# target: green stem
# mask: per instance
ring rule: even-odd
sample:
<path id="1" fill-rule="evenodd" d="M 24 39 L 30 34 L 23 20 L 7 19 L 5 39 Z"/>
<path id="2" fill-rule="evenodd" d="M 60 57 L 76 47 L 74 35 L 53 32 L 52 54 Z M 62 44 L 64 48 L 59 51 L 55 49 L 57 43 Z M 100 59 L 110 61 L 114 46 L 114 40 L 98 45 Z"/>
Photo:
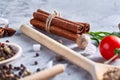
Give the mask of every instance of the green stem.
<path id="1" fill-rule="evenodd" d="M 105 36 L 112 35 L 120 37 L 120 32 L 118 33 L 114 32 L 110 33 L 111 32 L 104 32 L 101 31 L 97 32 L 89 32 L 90 36 L 91 36 L 91 40 L 95 40 L 97 43 L 98 45 L 99 43 Z"/>
<path id="2" fill-rule="evenodd" d="M 114 50 L 115 54 L 117 54 L 120 58 L 120 48 L 117 48 Z"/>

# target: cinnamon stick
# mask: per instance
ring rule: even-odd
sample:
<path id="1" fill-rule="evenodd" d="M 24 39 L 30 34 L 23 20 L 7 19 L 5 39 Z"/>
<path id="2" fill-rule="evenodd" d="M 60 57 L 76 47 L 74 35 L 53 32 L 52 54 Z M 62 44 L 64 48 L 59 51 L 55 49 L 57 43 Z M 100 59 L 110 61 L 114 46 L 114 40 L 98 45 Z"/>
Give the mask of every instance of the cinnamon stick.
<path id="1" fill-rule="evenodd" d="M 80 33 L 80 34 L 84 32 L 84 25 L 82 24 L 78 24 L 74 22 L 60 18 L 61 17 L 57 18 L 59 17 L 56 17 L 52 19 L 51 25 L 52 25 L 62 28 L 66 30 L 68 30 L 75 33 Z M 41 13 L 42 12 L 34 12 L 33 15 L 34 18 L 44 22 L 46 22 L 47 19 L 49 15 Z"/>
<path id="2" fill-rule="evenodd" d="M 90 25 L 88 23 L 78 22 L 78 24 L 83 24 L 84 26 L 84 32 L 82 33 L 88 33 L 90 29 Z"/>
<path id="3" fill-rule="evenodd" d="M 78 24 L 82 25 L 80 24 L 84 25 L 84 29 L 85 28 L 83 32 L 86 33 L 88 33 L 90 29 L 90 25 L 87 23 L 80 22 Z M 65 18 L 55 17 L 59 19 L 59 20 L 63 20 L 68 22 L 71 23 L 75 24 L 75 22 L 64 19 Z M 44 14 L 49 15 L 51 15 L 45 11 L 44 11 L 40 9 L 39 9 L 36 11 Z M 77 24 L 77 23 L 76 22 L 76 24 Z"/>
<path id="4" fill-rule="evenodd" d="M 76 40 L 80 34 L 76 34 L 71 32 L 64 29 L 62 29 L 58 27 L 52 25 L 50 28 L 50 32 L 59 36 L 61 36 L 71 40 L 76 41 Z M 31 19 L 30 22 L 33 26 L 39 29 L 45 30 L 45 22 L 40 21 L 36 19 Z"/>

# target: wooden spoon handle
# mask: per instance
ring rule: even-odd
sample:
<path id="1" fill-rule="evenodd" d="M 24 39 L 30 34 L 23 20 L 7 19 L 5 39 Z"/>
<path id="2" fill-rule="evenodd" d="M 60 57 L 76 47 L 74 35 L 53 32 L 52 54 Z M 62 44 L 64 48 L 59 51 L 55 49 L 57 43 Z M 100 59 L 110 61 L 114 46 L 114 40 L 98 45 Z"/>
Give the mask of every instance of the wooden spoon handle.
<path id="1" fill-rule="evenodd" d="M 30 26 L 25 25 L 21 25 L 21 28 L 20 28 L 22 32 L 26 35 L 42 44 L 58 54 L 66 58 L 66 59 L 80 67 L 84 68 L 85 70 L 90 71 L 91 69 L 92 67 L 93 69 L 94 63 L 94 62 L 84 57 L 72 50 L 63 45 L 49 37 L 38 31 L 34 29 L 29 27 Z"/>
<path id="2" fill-rule="evenodd" d="M 19 80 L 47 80 L 55 76 L 56 75 L 61 73 L 65 71 L 65 69 L 64 65 L 60 64 L 56 65 L 51 68 L 47 69 L 44 70 L 31 75 L 21 79 Z"/>

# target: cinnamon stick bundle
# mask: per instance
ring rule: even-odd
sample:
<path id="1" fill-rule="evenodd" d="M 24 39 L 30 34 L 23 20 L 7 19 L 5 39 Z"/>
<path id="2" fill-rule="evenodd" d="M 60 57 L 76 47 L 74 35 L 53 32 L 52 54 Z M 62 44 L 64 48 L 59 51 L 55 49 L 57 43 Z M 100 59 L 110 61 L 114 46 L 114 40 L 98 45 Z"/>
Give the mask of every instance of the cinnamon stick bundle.
<path id="1" fill-rule="evenodd" d="M 69 22 L 69 24 L 68 23 L 65 23 L 66 25 L 68 25 L 68 26 L 64 26 L 63 25 L 62 26 L 60 25 L 60 27 L 66 27 L 65 29 L 70 27 L 70 23 L 74 24 L 81 25 L 81 28 L 80 29 L 78 29 L 78 32 L 75 32 L 75 33 L 88 33 L 90 29 L 90 25 L 88 23 L 83 23 L 83 22 L 74 23 L 76 22 L 71 21 L 63 18 L 59 17 L 56 16 L 56 18 L 55 18 L 57 20 L 57 19 L 60 19 L 58 20 L 59 24 L 56 24 L 58 26 L 60 23 L 59 21 L 63 20 L 63 21 Z M 49 13 L 46 12 L 47 12 L 40 9 L 37 10 L 37 12 L 39 12 L 43 14 L 47 15 L 47 16 L 50 15 Z M 35 18 L 39 20 L 44 20 L 39 18 L 39 17 L 37 17 L 37 14 L 35 14 L 33 13 L 33 15 Z M 75 29 L 76 25 L 72 25 Z M 82 26 L 84 26 L 84 31 Z M 54 23 L 54 21 L 53 22 Z M 39 15 L 40 16 L 40 15 Z M 63 23 L 64 24 L 64 23 Z M 69 30 L 69 29 L 68 29 Z M 80 31 L 79 31 L 80 30 Z M 73 32 L 74 32 L 74 31 Z"/>
<path id="2" fill-rule="evenodd" d="M 52 25 L 50 28 L 50 32 L 59 36 L 61 36 L 68 39 L 75 41 L 76 41 L 76 40 L 80 34 L 76 34 L 72 32 L 68 31 L 64 29 L 62 29 L 58 27 Z M 45 23 L 41 21 L 39 21 L 36 19 L 31 19 L 30 22 L 33 26 L 39 29 L 45 30 Z"/>
<path id="3" fill-rule="evenodd" d="M 75 22 L 70 21 L 59 17 L 56 17 L 52 19 L 51 25 L 55 25 L 56 26 L 67 30 L 75 33 L 80 33 L 80 34 L 84 32 L 87 32 L 83 30 L 85 30 L 84 25 L 84 24 L 79 23 L 79 24 Z M 47 19 L 50 14 L 46 12 L 47 13 L 43 12 L 45 13 L 42 12 L 44 11 L 38 10 L 38 12 L 34 12 L 33 15 L 34 18 L 41 21 L 46 22 Z"/>
<path id="4" fill-rule="evenodd" d="M 81 34 L 89 32 L 90 28 L 90 25 L 88 23 L 76 22 L 75 22 L 65 19 L 55 16 L 52 20 L 49 28 L 49 32 L 50 32 L 59 36 L 61 36 L 68 39 L 75 41 L 77 40 L 77 39 Z M 50 14 L 42 10 L 38 9 L 36 13 L 35 11 L 33 14 L 33 19 L 30 20 L 30 23 L 35 27 L 42 30 L 46 30 L 46 21 L 47 21 Z"/>

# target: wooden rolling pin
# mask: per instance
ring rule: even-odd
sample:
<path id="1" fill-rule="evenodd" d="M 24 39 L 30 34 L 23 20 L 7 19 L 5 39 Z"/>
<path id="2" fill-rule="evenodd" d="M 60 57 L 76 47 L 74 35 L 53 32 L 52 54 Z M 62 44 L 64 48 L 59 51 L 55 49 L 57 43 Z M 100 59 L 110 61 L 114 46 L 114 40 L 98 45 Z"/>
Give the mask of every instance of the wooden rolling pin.
<path id="1" fill-rule="evenodd" d="M 81 67 L 88 71 L 93 67 L 88 65 L 91 65 L 93 62 L 78 54 L 74 51 L 68 48 L 56 41 L 47 36 L 42 33 L 38 31 L 33 28 L 30 28 L 29 26 L 22 24 L 24 25 L 21 25 L 20 29 L 23 33 L 31 38 L 36 41 L 42 44 L 50 49 L 55 52 L 57 53 L 55 54 L 58 54 L 64 57 L 70 61 L 71 62 L 79 66 L 80 67 Z"/>
<path id="2" fill-rule="evenodd" d="M 56 65 L 51 68 L 47 69 L 44 70 L 31 75 L 21 79 L 19 80 L 47 80 L 55 76 L 56 75 L 61 73 L 65 71 L 65 69 L 64 65 L 60 64 Z"/>

